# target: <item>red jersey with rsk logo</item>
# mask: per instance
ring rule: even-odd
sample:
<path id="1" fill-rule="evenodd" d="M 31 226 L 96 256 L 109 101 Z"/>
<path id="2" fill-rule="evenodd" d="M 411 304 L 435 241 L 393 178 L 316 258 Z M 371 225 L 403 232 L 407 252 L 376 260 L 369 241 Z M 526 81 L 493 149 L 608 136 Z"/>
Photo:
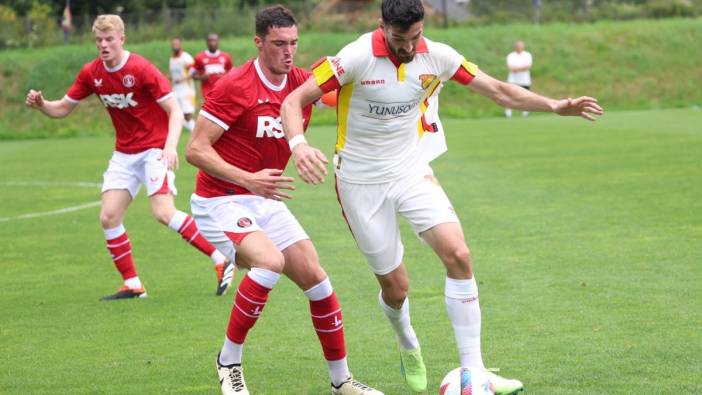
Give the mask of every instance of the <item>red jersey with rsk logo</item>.
<path id="1" fill-rule="evenodd" d="M 201 75 L 207 75 L 209 78 L 202 80 L 201 86 L 202 96 L 205 99 L 209 93 L 213 88 L 216 82 L 233 67 L 231 56 L 228 53 L 218 50 L 213 53 L 206 50 L 196 55 L 194 65 L 194 69 Z"/>
<path id="2" fill-rule="evenodd" d="M 116 151 L 128 154 L 133 154 L 152 148 L 163 148 L 168 134 L 168 115 L 159 104 L 172 96 L 170 83 L 157 68 L 141 56 L 126 51 L 122 60 L 115 68 L 109 68 L 99 58 L 83 66 L 75 81 L 68 91 L 65 97 L 68 101 L 76 103 L 92 94 L 96 94 L 109 113 L 116 132 Z"/>
<path id="3" fill-rule="evenodd" d="M 311 73 L 295 66 L 279 86 L 274 85 L 263 74 L 257 60 L 250 60 L 223 77 L 211 93 L 200 112 L 201 115 L 225 129 L 220 138 L 214 143 L 213 148 L 226 162 L 251 173 L 266 169 L 285 169 L 291 153 L 283 131 L 280 115 L 280 107 L 285 97 L 308 79 Z M 219 179 L 200 170 L 197 177 L 196 194 L 206 198 L 238 194 L 252 194 L 248 190 L 238 185 Z M 304 128 L 306 129 L 310 121 L 312 105 L 303 108 Z"/>

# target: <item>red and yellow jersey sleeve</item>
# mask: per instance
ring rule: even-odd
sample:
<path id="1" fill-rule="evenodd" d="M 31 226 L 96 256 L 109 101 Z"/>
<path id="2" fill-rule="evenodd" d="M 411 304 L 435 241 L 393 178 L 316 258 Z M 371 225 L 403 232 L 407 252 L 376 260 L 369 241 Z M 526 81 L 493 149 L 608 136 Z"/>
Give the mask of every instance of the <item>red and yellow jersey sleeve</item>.
<path id="1" fill-rule="evenodd" d="M 477 74 L 479 70 L 478 66 L 464 59 L 462 63 L 454 74 L 451 79 L 456 81 L 464 85 L 470 84 Z"/>
<path id="2" fill-rule="evenodd" d="M 332 63 L 331 58 L 327 57 L 323 57 L 312 65 L 312 73 L 318 86 L 326 93 L 335 90 L 339 89 L 341 85 L 334 71 L 334 66 Z"/>

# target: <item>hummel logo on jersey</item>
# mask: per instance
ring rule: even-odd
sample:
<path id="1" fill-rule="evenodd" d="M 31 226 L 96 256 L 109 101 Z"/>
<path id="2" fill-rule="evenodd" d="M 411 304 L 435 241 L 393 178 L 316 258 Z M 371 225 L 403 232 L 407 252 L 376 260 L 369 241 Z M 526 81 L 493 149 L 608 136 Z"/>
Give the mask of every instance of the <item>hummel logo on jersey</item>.
<path id="1" fill-rule="evenodd" d="M 104 80 L 100 79 L 94 79 L 94 83 L 95 87 L 101 87 L 102 85 L 102 81 Z"/>
<path id="2" fill-rule="evenodd" d="M 256 137 L 259 138 L 266 137 L 283 138 L 284 135 L 281 118 L 280 117 L 274 118 L 270 116 L 259 116 L 258 121 Z"/>
<path id="3" fill-rule="evenodd" d="M 103 103 L 105 107 L 110 107 L 114 108 L 123 109 L 129 107 L 135 107 L 139 104 L 133 98 L 134 92 L 129 92 L 131 93 L 125 94 L 99 95 L 100 99 Z"/>

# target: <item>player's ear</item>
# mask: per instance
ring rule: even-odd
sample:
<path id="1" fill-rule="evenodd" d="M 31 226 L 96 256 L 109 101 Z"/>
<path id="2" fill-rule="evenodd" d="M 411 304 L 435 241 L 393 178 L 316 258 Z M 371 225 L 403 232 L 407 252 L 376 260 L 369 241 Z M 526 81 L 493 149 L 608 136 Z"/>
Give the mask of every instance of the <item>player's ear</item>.
<path id="1" fill-rule="evenodd" d="M 257 48 L 261 49 L 263 45 L 263 39 L 257 35 L 255 35 L 253 40 Z"/>

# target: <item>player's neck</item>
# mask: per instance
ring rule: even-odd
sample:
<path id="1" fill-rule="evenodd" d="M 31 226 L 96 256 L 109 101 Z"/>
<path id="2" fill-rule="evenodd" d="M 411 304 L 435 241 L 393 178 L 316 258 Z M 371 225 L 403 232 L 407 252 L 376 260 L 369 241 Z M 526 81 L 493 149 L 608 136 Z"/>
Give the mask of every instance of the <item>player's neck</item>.
<path id="1" fill-rule="evenodd" d="M 104 62 L 107 67 L 108 68 L 112 69 L 119 65 L 122 61 L 126 55 L 126 51 L 123 49 L 119 49 L 121 50 L 117 51 L 116 56 L 110 61 L 106 61 Z"/>
<path id="2" fill-rule="evenodd" d="M 269 82 L 275 85 L 279 86 L 285 82 L 287 74 L 283 74 L 273 73 L 264 63 L 259 60 L 259 66 L 261 71 Z"/>

